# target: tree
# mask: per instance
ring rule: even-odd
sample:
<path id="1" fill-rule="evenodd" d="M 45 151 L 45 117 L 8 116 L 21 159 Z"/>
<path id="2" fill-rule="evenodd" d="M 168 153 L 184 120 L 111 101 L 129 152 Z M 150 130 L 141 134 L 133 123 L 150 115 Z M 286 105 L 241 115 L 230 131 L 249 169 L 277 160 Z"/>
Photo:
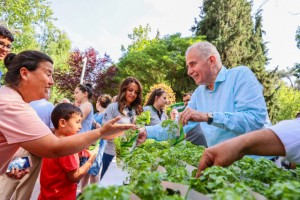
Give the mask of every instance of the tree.
<path id="1" fill-rule="evenodd" d="M 292 68 L 286 67 L 288 68 L 284 70 L 280 70 L 278 73 L 279 78 L 285 78 L 289 80 L 291 87 L 296 88 L 294 89 L 300 90 L 300 63 L 296 63 Z M 297 46 L 300 50 L 300 25 L 297 29 L 295 39 L 297 43 Z M 295 79 L 296 77 L 296 81 Z"/>
<path id="2" fill-rule="evenodd" d="M 22 34 L 16 36 L 16 42 L 14 43 L 15 51 L 18 52 L 27 49 L 37 49 L 42 50 L 51 42 L 55 40 L 54 38 L 57 38 L 58 34 L 61 34 L 53 24 L 54 19 L 53 12 L 51 8 L 51 1 L 47 0 L 18 0 L 20 1 L 9 0 L 1 1 L 0 12 L 2 20 L 6 21 L 9 27 L 13 29 L 18 29 L 22 31 Z"/>
<path id="3" fill-rule="evenodd" d="M 297 28 L 296 35 L 295 39 L 297 43 L 297 46 L 300 50 L 300 26 Z"/>
<path id="4" fill-rule="evenodd" d="M 298 80 L 299 82 L 300 76 L 300 63 L 296 63 L 294 67 L 293 68 L 293 74 Z M 296 32 L 296 36 L 295 39 L 297 43 L 297 46 L 300 50 L 300 26 L 299 26 Z"/>
<path id="5" fill-rule="evenodd" d="M 109 55 L 105 54 L 104 57 L 100 57 L 97 51 L 92 48 L 90 48 L 82 52 L 76 48 L 71 54 L 68 62 L 69 68 L 66 69 L 62 68 L 55 71 L 54 76 L 58 88 L 61 93 L 64 93 L 65 97 L 71 98 L 74 90 L 79 83 L 82 71 L 83 59 L 87 56 L 87 61 L 85 74 L 84 79 L 84 83 L 91 83 L 93 87 L 94 91 L 94 97 L 98 97 L 100 94 L 107 93 L 111 92 L 113 88 L 117 88 L 117 84 L 112 80 L 116 73 L 117 69 L 113 64 L 111 59 L 110 59 Z"/>
<path id="6" fill-rule="evenodd" d="M 147 94 L 144 99 L 144 105 L 146 104 L 149 98 L 153 91 L 160 88 L 161 89 L 165 91 L 167 95 L 167 99 L 168 105 L 174 104 L 176 101 L 175 94 L 170 86 L 167 85 L 163 83 L 158 83 L 160 84 L 156 84 L 152 86 L 151 85 L 149 92 Z"/>
<path id="7" fill-rule="evenodd" d="M 6 22 L 10 30 L 21 30 L 22 34 L 15 34 L 14 48 L 13 52 L 18 53 L 24 50 L 32 49 L 33 50 L 39 50 L 51 56 L 55 63 L 55 66 L 65 66 L 65 62 L 68 58 L 71 48 L 71 43 L 66 33 L 63 32 L 53 25 L 53 21 L 56 20 L 53 16 L 53 12 L 51 8 L 51 1 L 47 0 L 4 0 L 0 2 L 0 19 Z M 0 70 L 5 71 L 2 63 L 0 63 Z"/>
<path id="8" fill-rule="evenodd" d="M 296 113 L 300 112 L 300 93 L 297 89 L 289 87 L 285 85 L 282 85 L 280 89 L 278 91 L 279 106 L 280 106 L 279 114 L 275 120 L 273 121 L 278 122 L 284 120 L 290 119 L 294 119 L 296 114 Z"/>
<path id="9" fill-rule="evenodd" d="M 150 38 L 149 33 L 151 32 L 151 28 L 148 23 L 145 28 L 140 25 L 139 27 L 135 27 L 132 34 L 128 34 L 128 38 L 132 40 L 132 44 L 127 47 L 128 51 L 139 51 L 144 49 L 150 42 Z M 125 47 L 122 44 L 122 50 L 125 54 L 126 50 Z"/>
<path id="10" fill-rule="evenodd" d="M 267 72 L 265 66 L 269 60 L 266 58 L 267 50 L 263 41 L 262 36 L 263 35 L 262 24 L 261 10 L 257 11 L 254 17 L 254 23 L 251 15 L 252 1 L 242 0 L 204 0 L 203 5 L 200 9 L 200 19 L 198 22 L 195 18 L 195 24 L 191 29 L 196 36 L 201 35 L 205 35 L 207 40 L 216 46 L 220 53 L 223 64 L 227 67 L 230 68 L 240 65 L 246 65 L 254 72 L 257 78 L 264 87 L 264 94 L 271 120 L 275 118 L 277 114 L 276 111 L 278 110 L 276 100 L 276 89 L 274 81 L 277 71 Z"/>
<path id="11" fill-rule="evenodd" d="M 171 87 L 176 94 L 176 98 L 181 98 L 182 92 L 194 90 L 196 86 L 192 79 L 187 74 L 185 62 L 185 52 L 188 46 L 197 41 L 201 41 L 202 37 L 196 37 L 194 38 L 190 37 L 182 38 L 180 33 L 172 35 L 167 35 L 159 39 L 159 34 L 157 34 L 155 38 L 149 40 L 148 33 L 151 30 L 147 27 L 145 28 L 134 29 L 131 39 L 135 38 L 130 46 L 126 50 L 122 49 L 124 53 L 117 65 L 119 70 L 118 73 L 118 77 L 122 79 L 131 76 L 138 78 L 143 86 L 143 95 L 147 94 L 151 85 L 159 83 L 164 83 L 171 86 Z"/>

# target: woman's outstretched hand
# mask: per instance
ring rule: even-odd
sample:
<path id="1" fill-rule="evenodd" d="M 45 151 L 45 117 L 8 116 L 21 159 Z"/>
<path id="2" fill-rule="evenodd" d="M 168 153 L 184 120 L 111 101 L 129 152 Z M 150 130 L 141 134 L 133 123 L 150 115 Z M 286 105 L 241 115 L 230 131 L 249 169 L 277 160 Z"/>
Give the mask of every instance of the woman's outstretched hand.
<path id="1" fill-rule="evenodd" d="M 115 118 L 110 120 L 106 123 L 100 128 L 99 127 L 100 133 L 100 138 L 105 139 L 103 140 L 108 140 L 113 139 L 123 134 L 125 130 L 132 129 L 136 129 L 136 125 L 132 124 L 117 124 L 115 123 L 121 119 L 121 117 L 119 116 Z"/>

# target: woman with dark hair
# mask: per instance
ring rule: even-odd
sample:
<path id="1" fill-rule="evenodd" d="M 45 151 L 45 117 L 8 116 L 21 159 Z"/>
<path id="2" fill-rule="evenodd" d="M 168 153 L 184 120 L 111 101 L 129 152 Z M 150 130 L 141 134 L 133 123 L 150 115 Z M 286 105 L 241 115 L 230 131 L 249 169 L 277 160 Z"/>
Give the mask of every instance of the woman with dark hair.
<path id="1" fill-rule="evenodd" d="M 33 154 L 42 157 L 58 157 L 77 153 L 98 140 L 99 138 L 110 139 L 120 135 L 120 131 L 128 129 L 134 125 L 124 124 L 113 125 L 120 118 L 116 118 L 107 123 L 101 128 L 86 132 L 85 134 L 78 134 L 64 138 L 57 138 L 51 131 L 41 120 L 36 113 L 28 103 L 32 101 L 44 98 L 48 95 L 49 90 L 54 84 L 52 76 L 54 70 L 52 59 L 47 55 L 37 51 L 23 51 L 17 55 L 13 54 L 8 54 L 4 61 L 7 71 L 5 78 L 6 85 L 0 88 L 0 156 L 0 175 L 5 172 L 9 163 L 17 151 L 21 147 Z M 18 170 L 12 170 L 10 176 L 21 178 L 25 173 Z"/>
<path id="2" fill-rule="evenodd" d="M 163 109 L 164 109 L 165 106 L 167 102 L 167 95 L 165 91 L 159 88 L 157 89 L 155 89 L 151 94 L 146 104 L 143 109 L 145 111 L 149 110 L 151 114 L 151 117 L 149 126 L 154 125 L 160 124 L 165 120 L 168 118 Z"/>
<path id="3" fill-rule="evenodd" d="M 112 97 L 111 96 L 107 94 L 103 94 L 98 97 L 96 104 L 96 110 L 99 111 L 94 114 L 94 118 L 93 127 L 96 127 L 98 122 L 99 125 L 101 125 L 103 124 L 102 119 L 103 121 L 103 116 L 105 112 L 105 111 L 108 106 L 112 101 Z"/>
<path id="4" fill-rule="evenodd" d="M 82 128 L 79 133 L 85 132 L 91 130 L 92 125 L 93 121 L 93 115 L 94 111 L 93 110 L 93 106 L 90 101 L 93 95 L 92 86 L 91 84 L 79 84 L 75 89 L 74 94 L 75 102 L 77 102 L 79 106 L 83 113 L 82 124 Z"/>
<path id="5" fill-rule="evenodd" d="M 92 86 L 91 84 L 80 84 L 75 88 L 74 93 L 74 98 L 76 103 L 77 103 L 83 114 L 81 123 L 82 127 L 79 133 L 82 133 L 91 130 L 93 121 L 94 121 L 93 115 L 94 111 L 93 110 L 93 106 L 90 101 L 93 95 Z M 89 179 L 89 174 L 85 174 L 81 179 L 81 192 L 85 188 L 88 183 Z M 81 155 L 83 159 L 80 163 L 80 166 L 84 165 L 87 160 L 88 155 Z M 84 152 L 85 151 L 81 152 L 84 153 Z"/>
<path id="6" fill-rule="evenodd" d="M 110 104 L 107 108 L 104 115 L 103 120 L 103 125 L 109 120 L 115 117 L 119 116 L 123 117 L 116 123 L 122 124 L 135 123 L 135 116 L 141 114 L 142 110 L 142 87 L 138 79 L 133 77 L 129 77 L 124 80 L 120 86 L 116 102 Z M 101 178 L 102 178 L 115 155 L 116 154 L 115 149 L 114 140 L 108 140 L 105 148 L 102 160 L 103 165 L 101 173 Z"/>

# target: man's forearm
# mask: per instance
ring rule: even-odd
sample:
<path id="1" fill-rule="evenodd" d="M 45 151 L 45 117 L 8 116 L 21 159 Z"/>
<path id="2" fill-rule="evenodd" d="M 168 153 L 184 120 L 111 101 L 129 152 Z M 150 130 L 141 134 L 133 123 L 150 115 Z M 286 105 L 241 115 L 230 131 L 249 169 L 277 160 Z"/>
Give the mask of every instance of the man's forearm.
<path id="1" fill-rule="evenodd" d="M 243 146 L 242 150 L 244 154 L 249 155 L 260 155 L 269 156 L 273 155 L 280 156 L 285 156 L 286 152 L 284 146 L 281 141 L 273 131 L 269 129 L 262 129 L 264 130 L 259 130 L 244 134 L 244 135 L 240 136 L 242 141 L 241 140 L 241 145 L 244 145 Z"/>

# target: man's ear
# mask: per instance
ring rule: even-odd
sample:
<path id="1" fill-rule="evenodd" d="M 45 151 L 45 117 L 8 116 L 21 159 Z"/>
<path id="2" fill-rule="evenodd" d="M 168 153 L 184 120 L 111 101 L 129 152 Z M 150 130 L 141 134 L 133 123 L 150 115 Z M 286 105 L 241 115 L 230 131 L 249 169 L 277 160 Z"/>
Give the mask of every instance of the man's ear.
<path id="1" fill-rule="evenodd" d="M 26 67 L 21 67 L 20 70 L 20 75 L 22 79 L 27 80 L 29 71 Z"/>
<path id="2" fill-rule="evenodd" d="M 217 64 L 216 63 L 216 56 L 215 55 L 211 55 L 209 58 L 209 62 L 213 65 Z"/>
<path id="3" fill-rule="evenodd" d="M 59 122 L 59 127 L 63 127 L 62 128 L 66 127 L 66 120 L 64 119 L 60 119 Z"/>

